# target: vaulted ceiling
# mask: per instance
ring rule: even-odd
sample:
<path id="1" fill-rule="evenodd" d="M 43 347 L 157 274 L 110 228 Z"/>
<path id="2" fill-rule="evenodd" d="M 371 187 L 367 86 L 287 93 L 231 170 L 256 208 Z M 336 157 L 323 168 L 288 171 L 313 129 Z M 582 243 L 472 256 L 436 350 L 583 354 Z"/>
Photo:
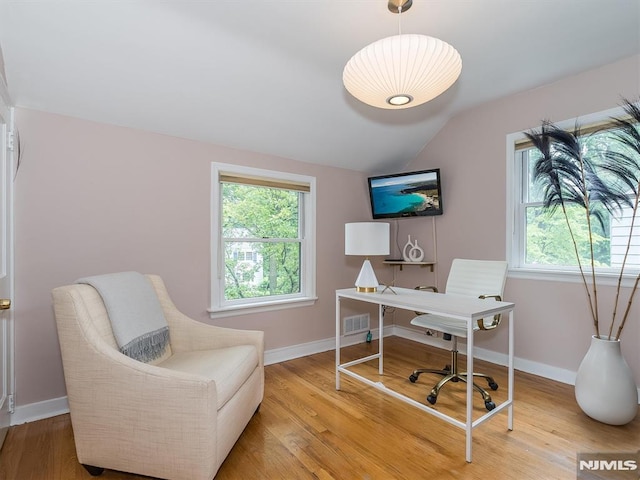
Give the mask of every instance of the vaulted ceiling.
<path id="1" fill-rule="evenodd" d="M 452 44 L 462 55 L 462 75 L 450 90 L 427 104 L 398 111 L 380 110 L 353 99 L 342 85 L 342 69 L 351 56 L 370 42 L 398 33 L 398 16 L 388 12 L 386 0 L 247 0 L 243 1 L 135 0 L 0 0 L 0 40 L 10 94 L 15 105 L 106 123 L 131 127 L 314 163 L 343 167 L 371 173 L 388 173 L 405 167 L 453 115 L 482 103 L 640 53 L 640 0 L 414 0 L 412 8 L 401 16 L 402 32 L 428 34 Z"/>

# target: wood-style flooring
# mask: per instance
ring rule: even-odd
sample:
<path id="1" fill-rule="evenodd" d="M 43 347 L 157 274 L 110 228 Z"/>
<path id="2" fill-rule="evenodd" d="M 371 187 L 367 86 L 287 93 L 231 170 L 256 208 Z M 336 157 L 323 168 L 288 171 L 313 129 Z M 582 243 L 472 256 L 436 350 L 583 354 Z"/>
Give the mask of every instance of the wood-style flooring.
<path id="1" fill-rule="evenodd" d="M 265 367 L 266 383 L 264 401 L 218 472 L 215 480 L 290 479 L 382 480 L 447 479 L 572 480 L 576 479 L 576 455 L 580 452 L 636 452 L 640 447 L 640 414 L 627 426 L 606 426 L 585 416 L 576 405 L 573 387 L 516 371 L 515 389 L 514 430 L 508 432 L 506 410 L 475 428 L 473 435 L 473 463 L 465 462 L 465 432 L 459 428 L 345 376 L 340 391 L 335 391 L 335 353 L 330 351 Z M 93 478 L 77 463 L 69 414 L 11 427 L 0 455 L 0 480 L 72 480 Z M 375 361 L 355 367 L 360 372 L 422 402 L 439 377 L 423 374 L 415 385 L 406 378 L 418 366 L 440 367 L 449 362 L 447 352 L 396 337 L 385 338 L 385 375 L 380 379 Z M 465 384 L 460 382 L 446 386 L 435 407 L 463 419 Z M 501 388 L 492 394 L 498 404 L 506 394 L 506 368 L 476 361 L 477 370 L 494 375 Z M 377 350 L 376 342 L 343 349 L 343 362 Z M 107 470 L 100 478 L 106 480 L 132 480 L 146 477 Z M 481 397 L 476 393 L 474 411 L 477 416 L 485 412 Z"/>

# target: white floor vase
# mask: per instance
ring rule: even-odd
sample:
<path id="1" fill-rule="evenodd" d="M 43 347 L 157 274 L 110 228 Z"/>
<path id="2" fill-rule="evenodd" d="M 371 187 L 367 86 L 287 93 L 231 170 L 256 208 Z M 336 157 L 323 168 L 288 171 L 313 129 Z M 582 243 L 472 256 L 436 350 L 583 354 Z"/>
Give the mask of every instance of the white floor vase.
<path id="1" fill-rule="evenodd" d="M 633 373 L 622 355 L 619 341 L 592 336 L 591 345 L 578 370 L 575 385 L 575 394 L 577 402 L 584 413 L 590 417 L 603 423 L 614 425 L 625 425 L 635 418 L 638 408 L 638 393 Z"/>

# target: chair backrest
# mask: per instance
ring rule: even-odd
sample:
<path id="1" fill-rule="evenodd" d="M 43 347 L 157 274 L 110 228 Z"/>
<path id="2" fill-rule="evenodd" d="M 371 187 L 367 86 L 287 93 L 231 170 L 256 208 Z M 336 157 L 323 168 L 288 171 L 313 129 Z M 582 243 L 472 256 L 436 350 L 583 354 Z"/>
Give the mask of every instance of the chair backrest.
<path id="1" fill-rule="evenodd" d="M 447 281 L 446 288 L 446 293 L 465 295 L 477 297 L 481 295 L 499 295 L 502 297 L 505 283 L 508 263 L 504 261 L 470 260 L 468 259 L 454 259 L 451 268 Z"/>

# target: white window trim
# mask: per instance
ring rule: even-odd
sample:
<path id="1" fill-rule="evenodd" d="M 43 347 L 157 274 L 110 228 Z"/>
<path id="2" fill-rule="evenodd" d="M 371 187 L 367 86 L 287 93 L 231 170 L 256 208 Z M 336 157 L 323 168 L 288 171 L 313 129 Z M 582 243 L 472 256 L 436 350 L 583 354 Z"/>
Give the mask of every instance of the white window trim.
<path id="1" fill-rule="evenodd" d="M 313 305 L 317 299 L 316 290 L 316 181 L 314 177 L 230 164 L 213 162 L 211 170 L 211 273 L 211 283 L 209 315 L 211 319 L 276 310 Z M 303 262 L 301 266 L 301 292 L 297 294 L 264 299 L 259 298 L 249 299 L 243 304 L 225 305 L 222 277 L 224 268 L 222 256 L 222 243 L 220 223 L 221 219 L 220 185 L 219 178 L 221 173 L 243 176 L 249 176 L 300 183 L 310 184 L 310 192 L 306 194 L 303 204 L 304 212 L 303 216 L 304 220 Z"/>
<path id="2" fill-rule="evenodd" d="M 582 283 L 582 278 L 577 267 L 556 268 L 523 266 L 521 262 L 523 249 L 522 226 L 523 215 L 518 211 L 518 207 L 515 200 L 522 190 L 517 184 L 518 180 L 522 179 L 521 165 L 516 161 L 515 146 L 517 142 L 526 138 L 524 132 L 517 132 L 506 135 L 506 250 L 509 267 L 508 276 L 514 278 L 575 283 Z M 622 106 L 611 109 L 555 123 L 560 128 L 573 129 L 577 120 L 580 125 L 591 124 L 614 117 L 625 115 Z M 617 285 L 618 275 L 609 270 L 600 272 L 596 269 L 598 285 Z M 630 270 L 625 272 L 622 283 L 624 287 L 632 287 L 636 275 Z M 591 278 L 590 268 L 583 268 L 588 282 Z M 537 129 L 540 125 L 531 128 Z"/>

